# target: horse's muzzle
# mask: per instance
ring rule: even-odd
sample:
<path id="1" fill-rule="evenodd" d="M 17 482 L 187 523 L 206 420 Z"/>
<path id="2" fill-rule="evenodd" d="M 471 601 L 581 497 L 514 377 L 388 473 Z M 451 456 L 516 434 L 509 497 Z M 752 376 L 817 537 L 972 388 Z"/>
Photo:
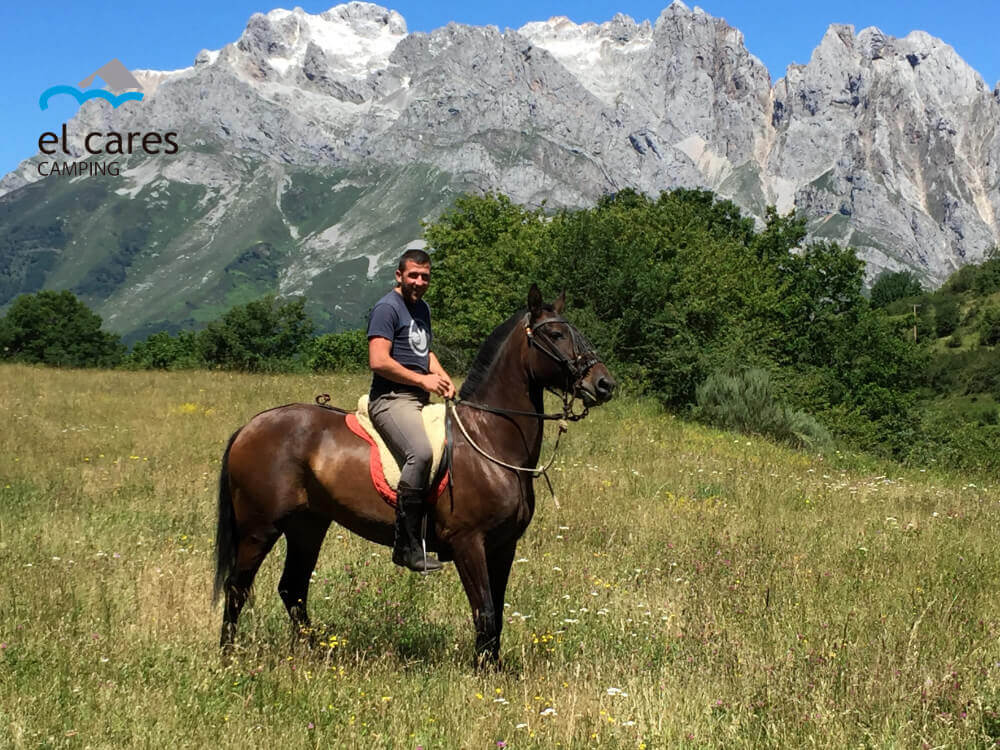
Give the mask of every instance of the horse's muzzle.
<path id="1" fill-rule="evenodd" d="M 597 363 L 589 370 L 587 374 L 579 383 L 578 391 L 586 406 L 592 406 L 606 402 L 612 398 L 617 383 L 603 363 Z"/>

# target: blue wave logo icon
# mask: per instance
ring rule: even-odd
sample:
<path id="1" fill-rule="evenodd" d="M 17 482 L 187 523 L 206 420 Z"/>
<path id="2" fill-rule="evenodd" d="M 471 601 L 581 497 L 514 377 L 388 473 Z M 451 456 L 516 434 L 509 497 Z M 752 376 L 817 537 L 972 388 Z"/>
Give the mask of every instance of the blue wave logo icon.
<path id="1" fill-rule="evenodd" d="M 58 85 L 51 87 L 42 93 L 39 102 L 41 110 L 46 110 L 50 99 L 59 94 L 67 94 L 73 96 L 82 105 L 85 101 L 96 98 L 101 98 L 109 102 L 116 108 L 121 104 L 127 101 L 141 101 L 144 97 L 143 92 L 127 92 L 120 95 L 116 95 L 102 89 L 84 92 L 75 87 L 66 85 Z"/>
<path id="2" fill-rule="evenodd" d="M 81 105 L 87 100 L 98 98 L 106 100 L 115 108 L 127 101 L 141 101 L 144 97 L 141 86 L 128 69 L 117 58 L 110 61 L 75 86 L 71 86 L 63 84 L 50 87 L 41 94 L 39 101 L 40 109 L 46 110 L 52 97 L 62 94 L 70 95 Z M 91 85 L 97 76 L 106 82 L 110 91 L 105 89 L 83 90 Z M 138 89 L 138 91 L 128 91 L 128 89 Z M 116 94 L 114 90 L 125 92 Z"/>

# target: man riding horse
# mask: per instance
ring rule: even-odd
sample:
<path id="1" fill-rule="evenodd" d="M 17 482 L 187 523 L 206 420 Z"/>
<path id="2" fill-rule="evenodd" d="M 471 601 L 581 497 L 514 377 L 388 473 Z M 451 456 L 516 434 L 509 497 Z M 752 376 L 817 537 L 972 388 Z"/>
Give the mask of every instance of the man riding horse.
<path id="1" fill-rule="evenodd" d="M 451 467 L 460 480 L 451 485 L 447 503 L 438 503 L 428 515 L 428 543 L 451 557 L 470 605 L 476 635 L 475 664 L 499 664 L 505 594 L 518 543 L 535 513 L 534 478 L 539 471 L 545 422 L 581 419 L 589 407 L 611 400 L 617 383 L 583 334 L 562 316 L 564 297 L 546 305 L 536 285 L 528 291 L 526 309 L 515 311 L 482 342 L 463 385 L 462 400 L 451 409 L 451 420 L 460 428 L 453 436 Z M 309 627 L 308 594 L 324 538 L 332 522 L 377 544 L 398 546 L 397 561 L 420 570 L 422 559 L 415 550 L 427 476 L 411 468 L 406 472 L 400 519 L 384 500 L 369 474 L 370 446 L 349 426 L 349 411 L 299 402 L 262 411 L 231 435 L 220 462 L 213 596 L 226 595 L 219 643 L 225 654 L 233 651 L 239 616 L 247 601 L 258 569 L 280 537 L 286 537 L 284 568 L 277 587 L 296 634 Z M 397 276 L 400 286 L 382 302 L 398 303 L 410 318 L 423 315 L 423 325 L 405 323 L 405 348 L 426 357 L 422 364 L 398 364 L 393 347 L 398 328 L 386 310 L 378 309 L 371 331 L 371 362 L 376 375 L 386 381 L 372 391 L 398 392 L 407 385 L 412 400 L 422 407 L 431 391 L 447 396 L 454 392 L 452 383 L 430 351 L 429 315 L 419 300 L 429 281 L 429 258 L 424 254 L 402 258 Z M 548 390 L 563 399 L 562 413 L 545 413 L 544 396 Z M 388 411 L 397 423 L 395 398 L 372 411 Z M 413 437 L 400 452 L 403 458 L 419 438 Z M 581 399 L 585 411 L 574 413 L 573 403 Z M 390 325 L 379 321 L 386 312 Z"/>
<path id="2" fill-rule="evenodd" d="M 432 449 L 423 427 L 421 412 L 432 392 L 449 399 L 455 396 L 455 387 L 430 347 L 432 339 L 429 305 L 422 300 L 430 281 L 430 256 L 422 249 L 408 249 L 400 259 L 395 274 L 396 286 L 375 304 L 369 317 L 368 332 L 369 364 L 373 374 L 369 398 L 369 416 L 401 467 L 397 493 L 395 536 L 392 557 L 393 563 L 421 573 L 441 569 L 441 563 L 432 557 L 424 557 L 420 541 L 420 527 L 425 511 L 425 500 L 431 476 Z"/>

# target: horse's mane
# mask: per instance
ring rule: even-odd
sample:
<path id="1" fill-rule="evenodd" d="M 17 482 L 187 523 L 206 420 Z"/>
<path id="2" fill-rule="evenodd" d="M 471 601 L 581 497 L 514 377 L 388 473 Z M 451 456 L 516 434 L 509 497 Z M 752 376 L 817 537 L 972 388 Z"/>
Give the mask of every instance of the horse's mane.
<path id="1" fill-rule="evenodd" d="M 467 377 L 460 390 L 459 397 L 464 399 L 472 396 L 486 378 L 494 363 L 496 356 L 518 322 L 523 319 L 526 310 L 522 309 L 515 313 L 492 332 L 480 347 Z"/>

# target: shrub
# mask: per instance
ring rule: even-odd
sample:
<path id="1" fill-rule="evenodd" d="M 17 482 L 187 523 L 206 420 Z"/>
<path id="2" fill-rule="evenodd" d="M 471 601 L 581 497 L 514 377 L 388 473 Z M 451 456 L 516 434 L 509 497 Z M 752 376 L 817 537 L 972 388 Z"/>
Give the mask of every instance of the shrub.
<path id="1" fill-rule="evenodd" d="M 769 375 L 765 370 L 750 369 L 735 375 L 729 375 L 719 372 L 713 373 L 697 389 L 697 405 L 693 411 L 698 419 L 713 425 L 746 433 L 759 434 L 799 447 L 818 448 L 827 447 L 831 441 L 830 433 L 816 420 L 804 412 L 791 410 L 779 402 Z"/>
<path id="2" fill-rule="evenodd" d="M 179 332 L 175 337 L 164 331 L 150 335 L 146 340 L 137 342 L 126 359 L 126 365 L 136 369 L 162 369 L 167 370 L 195 368 L 204 364 L 198 354 L 196 333 L 189 331 Z"/>
<path id="3" fill-rule="evenodd" d="M 787 422 L 788 429 L 794 439 L 788 441 L 799 447 L 821 450 L 828 448 L 832 445 L 832 435 L 817 419 L 803 411 L 786 410 Z"/>
<path id="4" fill-rule="evenodd" d="M 925 467 L 936 462 L 953 468 L 994 477 L 1000 472 L 1000 429 L 997 425 L 957 421 L 952 414 L 933 409 L 924 416 L 920 430 L 905 457 L 907 463 L 913 466 Z"/>
<path id="5" fill-rule="evenodd" d="M 939 338 L 948 336 L 957 331 L 960 318 L 960 307 L 958 298 L 954 295 L 948 294 L 940 294 L 934 302 L 934 314 L 936 334 Z"/>
<path id="6" fill-rule="evenodd" d="M 321 372 L 331 371 L 346 372 L 362 372 L 368 370 L 368 344 L 366 331 L 361 329 L 341 333 L 327 334 L 318 337 L 309 344 L 305 357 L 306 366 L 312 371 Z"/>
<path id="7" fill-rule="evenodd" d="M 958 294 L 968 291 L 973 288 L 978 271 L 978 266 L 971 264 L 960 268 L 948 278 L 943 287 L 944 290 Z"/>
<path id="8" fill-rule="evenodd" d="M 983 310 L 979 325 L 980 343 L 986 346 L 994 346 L 1000 343 L 1000 307 L 994 306 L 989 306 Z"/>
<path id="9" fill-rule="evenodd" d="M 964 390 L 966 394 L 989 393 L 1000 399 L 1000 350 L 980 349 L 966 362 L 962 373 L 965 379 Z"/>

